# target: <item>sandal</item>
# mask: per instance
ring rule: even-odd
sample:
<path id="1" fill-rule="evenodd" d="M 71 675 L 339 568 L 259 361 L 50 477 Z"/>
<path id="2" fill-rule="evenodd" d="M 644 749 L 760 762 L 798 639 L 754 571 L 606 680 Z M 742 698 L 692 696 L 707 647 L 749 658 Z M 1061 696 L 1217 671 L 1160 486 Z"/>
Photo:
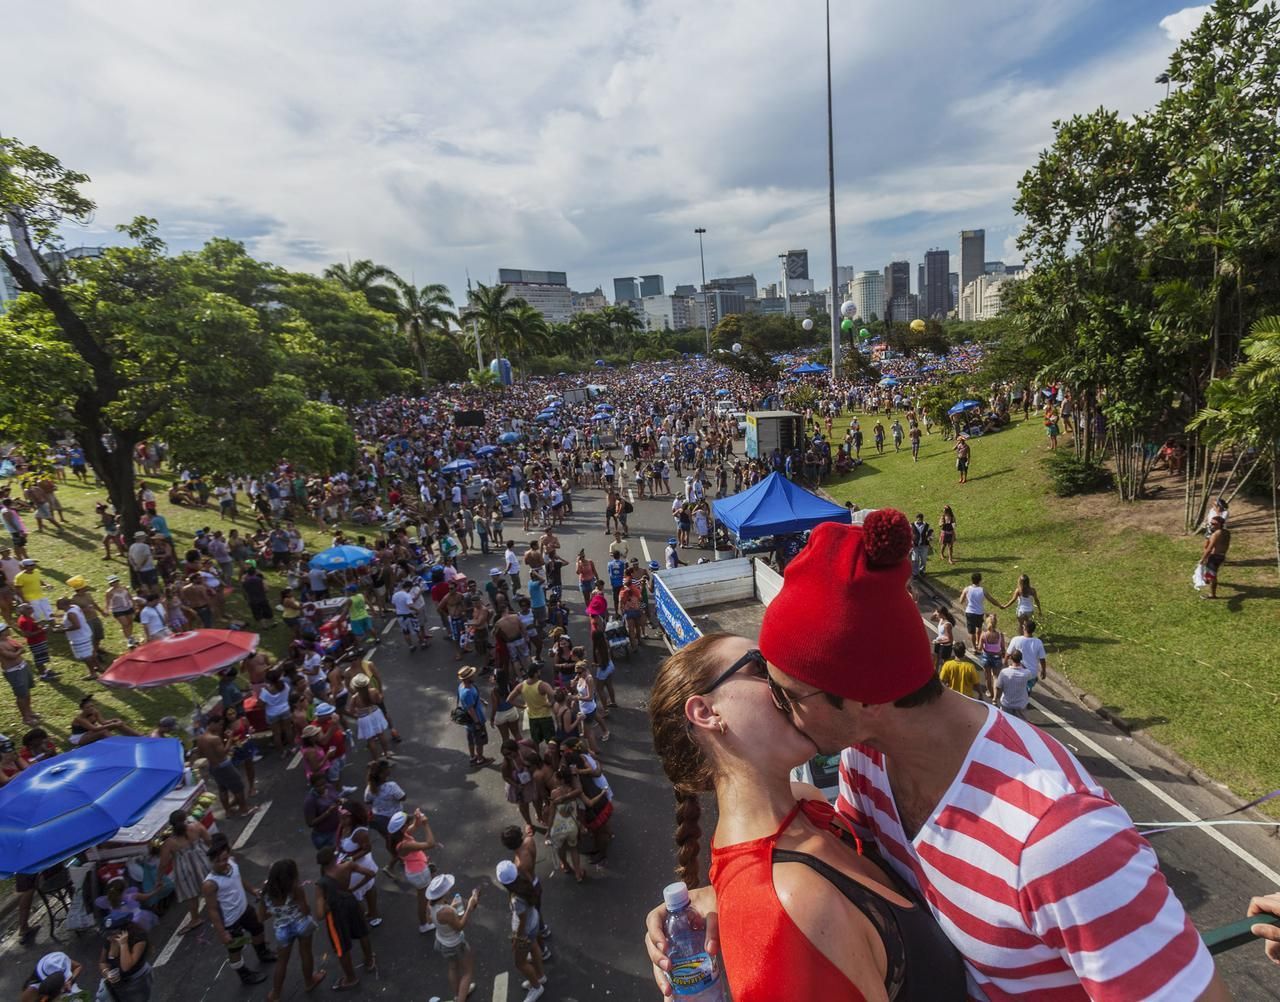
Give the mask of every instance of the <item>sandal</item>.
<path id="1" fill-rule="evenodd" d="M 327 972 L 324 968 L 314 974 L 309 984 L 304 988 L 304 992 L 310 993 L 312 991 L 326 980 Z"/>
<path id="2" fill-rule="evenodd" d="M 331 984 L 331 990 L 338 992 L 350 990 L 356 988 L 359 984 L 359 979 L 354 980 L 349 982 L 340 977 Z"/>

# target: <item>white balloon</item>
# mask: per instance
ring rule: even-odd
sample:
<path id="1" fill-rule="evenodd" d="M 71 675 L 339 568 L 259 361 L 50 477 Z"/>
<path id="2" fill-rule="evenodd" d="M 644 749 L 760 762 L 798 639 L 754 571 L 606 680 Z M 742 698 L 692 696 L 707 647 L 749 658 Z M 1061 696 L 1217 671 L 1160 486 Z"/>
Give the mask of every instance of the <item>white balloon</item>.
<path id="1" fill-rule="evenodd" d="M 852 301 L 845 301 L 841 306 L 840 310 L 842 316 L 851 318 L 857 315 L 857 305 Z"/>
<path id="2" fill-rule="evenodd" d="M 732 346 L 733 353 L 737 354 L 741 353 L 742 349 L 742 345 L 739 343 L 734 343 Z"/>
<path id="3" fill-rule="evenodd" d="M 802 322 L 802 326 L 805 331 L 811 331 L 814 325 L 812 318 L 805 318 Z"/>

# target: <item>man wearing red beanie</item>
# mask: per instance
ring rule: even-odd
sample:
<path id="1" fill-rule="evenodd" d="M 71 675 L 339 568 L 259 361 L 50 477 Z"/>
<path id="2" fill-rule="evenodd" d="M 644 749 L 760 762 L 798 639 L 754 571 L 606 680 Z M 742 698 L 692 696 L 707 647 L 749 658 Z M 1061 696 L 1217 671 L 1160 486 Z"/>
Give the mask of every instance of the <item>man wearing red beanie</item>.
<path id="1" fill-rule="evenodd" d="M 812 532 L 808 545 L 786 569 L 783 588 L 766 611 L 759 638 L 776 704 L 822 754 L 841 754 L 838 809 L 895 872 L 918 891 L 965 960 L 971 996 L 979 999 L 1128 1000 L 1229 1000 L 1204 944 L 1160 872 L 1155 854 L 1124 812 L 1061 743 L 1032 725 L 943 687 L 934 671 L 929 639 L 907 586 L 912 532 L 905 514 L 886 509 L 869 513 L 861 525 L 822 524 Z M 705 913 L 714 907 L 714 896 L 699 890 L 696 905 Z M 657 962 L 655 914 L 650 915 L 650 956 Z"/>

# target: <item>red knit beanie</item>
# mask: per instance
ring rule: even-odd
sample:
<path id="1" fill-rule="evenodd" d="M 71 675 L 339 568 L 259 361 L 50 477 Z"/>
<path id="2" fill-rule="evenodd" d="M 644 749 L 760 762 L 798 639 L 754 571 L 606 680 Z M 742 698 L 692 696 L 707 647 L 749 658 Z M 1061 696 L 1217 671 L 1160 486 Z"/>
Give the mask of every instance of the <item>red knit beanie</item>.
<path id="1" fill-rule="evenodd" d="M 916 605 L 905 587 L 910 575 L 911 527 L 904 513 L 884 508 L 870 513 L 861 526 L 823 522 L 812 531 L 807 545 L 786 568 L 782 590 L 765 611 L 758 645 L 767 660 L 790 678 L 864 704 L 890 703 L 921 688 L 934 673 L 931 644 Z"/>

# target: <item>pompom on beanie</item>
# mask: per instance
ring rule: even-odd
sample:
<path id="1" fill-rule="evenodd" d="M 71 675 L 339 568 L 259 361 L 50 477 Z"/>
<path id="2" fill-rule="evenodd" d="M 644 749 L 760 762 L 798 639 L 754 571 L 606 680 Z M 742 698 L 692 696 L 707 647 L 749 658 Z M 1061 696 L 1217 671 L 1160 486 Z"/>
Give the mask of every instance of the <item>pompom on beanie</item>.
<path id="1" fill-rule="evenodd" d="M 921 688 L 934 673 L 931 643 L 917 608 L 906 587 L 910 574 L 911 525 L 904 513 L 893 509 L 879 509 L 869 514 L 861 526 L 823 522 L 812 531 L 805 549 L 787 565 L 782 589 L 764 613 L 758 647 L 770 663 L 794 680 L 864 704 L 890 703 Z"/>

